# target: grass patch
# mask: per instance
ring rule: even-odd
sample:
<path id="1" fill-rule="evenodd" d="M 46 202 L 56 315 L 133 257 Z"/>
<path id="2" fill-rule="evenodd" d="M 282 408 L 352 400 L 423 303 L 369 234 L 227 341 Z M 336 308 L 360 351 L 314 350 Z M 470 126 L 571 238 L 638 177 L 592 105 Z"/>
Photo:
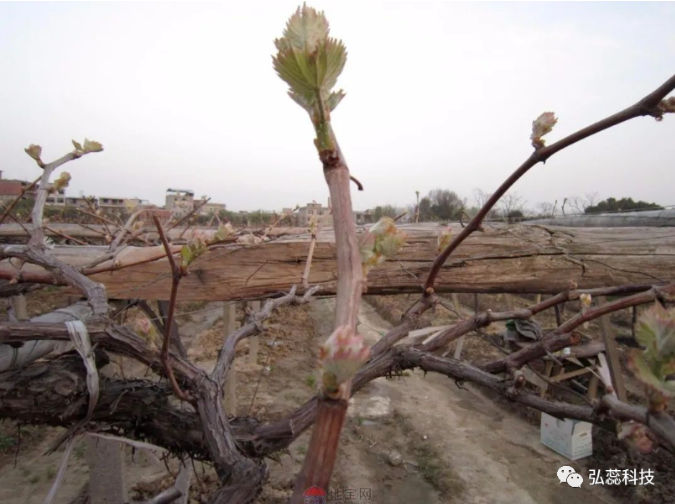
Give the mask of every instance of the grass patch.
<path id="1" fill-rule="evenodd" d="M 439 452 L 433 444 L 426 440 L 422 440 L 421 436 L 407 420 L 404 416 L 396 411 L 392 419 L 398 424 L 400 429 L 408 443 L 408 450 L 412 455 L 420 473 L 426 481 L 444 496 L 461 496 L 466 486 L 454 472 L 452 468 L 441 456 Z"/>
<path id="2" fill-rule="evenodd" d="M 16 446 L 16 439 L 12 436 L 8 435 L 0 434 L 0 452 L 4 452 L 10 450 Z"/>
<path id="3" fill-rule="evenodd" d="M 86 445 L 84 441 L 80 441 L 75 447 L 73 451 L 74 457 L 78 460 L 82 459 L 84 457 L 86 450 Z"/>
<path id="4" fill-rule="evenodd" d="M 420 473 L 426 481 L 444 495 L 459 496 L 464 490 L 464 484 L 453 472 L 451 468 L 440 456 L 434 447 L 430 443 L 426 442 L 413 447 L 413 453 Z"/>

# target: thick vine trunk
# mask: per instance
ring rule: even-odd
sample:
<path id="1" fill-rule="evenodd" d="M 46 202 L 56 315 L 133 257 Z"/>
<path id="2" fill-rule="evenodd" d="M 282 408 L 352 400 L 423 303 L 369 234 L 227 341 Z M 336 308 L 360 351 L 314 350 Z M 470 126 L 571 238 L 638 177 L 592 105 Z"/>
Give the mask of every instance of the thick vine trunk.
<path id="1" fill-rule="evenodd" d="M 71 343 L 64 341 L 37 340 L 27 342 L 21 346 L 15 347 L 8 345 L 0 345 L 0 372 L 22 366 L 37 359 L 41 358 L 53 352 L 58 352 L 65 351 L 72 347 Z M 91 308 L 85 303 L 77 303 L 77 304 L 42 315 L 32 318 L 30 322 L 43 323 L 64 323 L 68 321 L 81 320 L 85 320 L 91 316 L 92 312 Z"/>

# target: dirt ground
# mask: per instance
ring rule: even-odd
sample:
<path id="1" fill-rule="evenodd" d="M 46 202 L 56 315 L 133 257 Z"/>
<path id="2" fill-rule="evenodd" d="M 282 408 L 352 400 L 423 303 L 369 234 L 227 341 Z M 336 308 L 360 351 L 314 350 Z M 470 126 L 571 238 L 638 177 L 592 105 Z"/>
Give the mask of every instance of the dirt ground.
<path id="1" fill-rule="evenodd" d="M 647 504 L 675 502 L 675 469 L 672 455 L 661 449 L 647 455 L 638 455 L 630 452 L 624 443 L 620 442 L 615 434 L 593 427 L 593 456 L 571 464 L 579 471 L 618 469 L 654 470 L 657 475 L 654 479 L 654 485 L 621 485 L 603 486 L 619 502 Z M 462 359 L 481 364 L 503 356 L 501 352 L 483 336 L 473 334 L 465 339 L 462 351 Z M 414 300 L 410 295 L 376 296 L 366 298 L 377 312 L 389 321 L 395 323 Z M 482 392 L 491 398 L 490 404 L 498 405 L 505 414 L 518 416 L 532 426 L 534 436 L 538 441 L 540 416 L 538 412 L 515 405 L 489 392 Z M 626 389 L 631 401 L 640 402 L 644 397 L 641 386 L 626 369 L 626 360 L 629 348 L 619 344 L 618 349 L 623 369 Z M 627 310 L 611 315 L 612 326 L 616 335 L 628 338 L 630 334 L 631 314 Z M 495 312 L 508 309 L 505 295 L 480 295 L 478 310 L 491 309 Z M 427 316 L 429 325 L 443 325 L 457 320 L 457 315 L 439 306 L 435 311 Z M 460 293 L 459 298 L 464 316 L 470 316 L 474 309 L 474 295 Z M 544 330 L 555 328 L 555 313 L 551 310 L 537 315 L 535 319 L 541 323 Z M 590 323 L 588 327 L 582 328 L 583 335 L 593 340 L 600 340 L 600 328 L 598 323 Z M 522 308 L 534 303 L 534 296 L 511 296 L 515 308 Z M 568 303 L 563 314 L 563 320 L 579 312 L 578 302 Z M 559 391 L 551 391 L 552 397 L 580 403 L 578 397 Z M 504 323 L 495 323 L 485 330 L 488 334 L 497 334 L 505 330 Z M 448 305 L 452 307 L 451 296 L 443 296 Z M 449 356 L 453 355 L 454 343 L 449 346 Z M 672 415 L 675 405 L 672 400 L 669 409 Z M 580 378 L 579 383 L 587 385 L 587 381 Z M 588 482 L 588 473 L 581 472 Z M 638 314 L 646 308 L 640 306 Z M 541 370 L 544 366 L 534 367 Z"/>
<path id="2" fill-rule="evenodd" d="M 513 503 L 562 504 L 577 499 L 586 504 L 675 502 L 671 480 L 673 458 L 664 452 L 641 458 L 631 456 L 613 434 L 594 431 L 594 457 L 571 463 L 539 443 L 539 415 L 525 412 L 466 383 L 459 387 L 453 380 L 438 375 L 409 372 L 402 377 L 376 380 L 354 395 L 344 430 L 332 486 L 331 502 L 382 503 Z M 257 363 L 249 363 L 247 340 L 238 346 L 236 369 L 238 415 L 253 415 L 265 421 L 280 419 L 312 397 L 317 387 L 316 360 L 318 345 L 330 332 L 334 308 L 333 299 L 318 299 L 307 306 L 283 308 L 270 319 L 268 332 L 261 336 Z M 22 426 L 19 445 L 18 427 L 12 422 L 0 422 L 0 502 L 11 504 L 43 503 L 56 473 L 62 453 L 43 454 L 61 429 Z M 184 303 L 178 309 L 181 336 L 193 361 L 207 369 L 212 368 L 223 338 L 222 303 Z M 173 483 L 178 461 L 171 459 L 167 463 L 125 446 L 126 479 L 130 500 L 147 498 Z M 588 469 L 627 468 L 651 468 L 656 470 L 656 486 L 591 486 L 585 483 L 579 490 L 559 483 L 555 473 L 561 465 L 573 465 L 588 483 Z M 262 504 L 282 504 L 290 496 L 294 477 L 300 468 L 310 439 L 307 431 L 277 461 L 269 460 L 270 480 L 258 502 Z M 405 296 L 369 298 L 361 308 L 359 329 L 371 344 L 384 334 L 413 300 Z M 77 502 L 88 479 L 86 438 L 77 444 L 56 502 L 63 504 Z M 217 484 L 211 467 L 197 462 L 189 502 L 204 503 Z M 462 358 L 474 361 L 490 360 L 502 354 L 484 338 L 473 335 L 465 340 Z M 29 301 L 29 313 L 38 314 L 48 306 L 63 306 L 68 302 L 52 292 L 45 292 Z M 440 308 L 429 318 L 436 326 L 454 319 L 453 314 Z M 128 376 L 146 371 L 124 360 L 116 364 Z M 496 310 L 504 300 L 497 296 L 481 297 L 481 301 Z M 473 305 L 473 295 L 460 298 L 467 313 Z M 516 298 L 514 304 L 523 306 L 532 300 Z M 552 318 L 542 320 L 545 327 L 555 325 Z M 138 314 L 132 311 L 126 320 L 131 322 Z"/>

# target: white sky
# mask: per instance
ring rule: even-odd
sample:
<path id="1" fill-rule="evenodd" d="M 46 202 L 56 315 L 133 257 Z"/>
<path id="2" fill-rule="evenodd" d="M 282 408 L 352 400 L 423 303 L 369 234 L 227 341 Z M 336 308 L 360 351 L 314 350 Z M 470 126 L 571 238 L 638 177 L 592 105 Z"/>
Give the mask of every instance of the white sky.
<path id="1" fill-rule="evenodd" d="M 32 143 L 41 143 L 45 162 L 71 150 L 70 138 L 99 140 L 106 149 L 65 166 L 73 177 L 68 194 L 140 197 L 162 205 L 167 187 L 187 188 L 236 210 L 272 209 L 325 200 L 328 194 L 313 142 L 313 130 L 307 114 L 286 95 L 287 87 L 272 70 L 273 39 L 280 36 L 298 1 L 235 3 L 130 3 L 0 4 L 0 148 L 4 178 L 34 179 L 40 171 L 22 149 Z M 333 36 L 344 41 L 350 56 L 338 84 L 348 95 L 332 115 L 334 128 L 353 174 L 363 182 L 367 191 L 354 194 L 354 207 L 364 209 L 379 204 L 407 204 L 415 199 L 414 191 L 443 187 L 470 198 L 473 187 L 491 191 L 530 154 L 530 124 L 541 112 L 552 110 L 560 117 L 557 127 L 545 138 L 550 142 L 633 103 L 675 73 L 675 3 L 532 4 L 489 3 L 315 2 L 308 4 L 326 11 Z M 536 168 L 514 188 L 530 205 L 594 191 L 602 197 L 625 196 L 675 205 L 675 115 L 659 123 L 650 118 L 637 119 L 571 147 Z"/>

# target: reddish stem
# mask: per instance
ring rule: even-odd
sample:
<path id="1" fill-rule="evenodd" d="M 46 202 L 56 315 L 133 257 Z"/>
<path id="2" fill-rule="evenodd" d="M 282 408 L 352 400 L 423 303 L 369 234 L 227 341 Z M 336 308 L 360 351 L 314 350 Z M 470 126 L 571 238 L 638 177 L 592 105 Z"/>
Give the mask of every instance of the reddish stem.
<path id="1" fill-rule="evenodd" d="M 173 321 L 178 289 L 183 273 L 176 263 L 167 238 L 157 216 L 153 214 L 153 220 L 156 226 L 170 264 L 172 273 L 172 285 L 167 316 L 166 323 L 164 329 L 164 335 L 161 354 L 161 360 L 170 383 L 175 394 L 178 398 L 184 401 L 190 401 L 190 397 L 181 389 L 176 379 L 169 361 L 169 342 Z"/>

